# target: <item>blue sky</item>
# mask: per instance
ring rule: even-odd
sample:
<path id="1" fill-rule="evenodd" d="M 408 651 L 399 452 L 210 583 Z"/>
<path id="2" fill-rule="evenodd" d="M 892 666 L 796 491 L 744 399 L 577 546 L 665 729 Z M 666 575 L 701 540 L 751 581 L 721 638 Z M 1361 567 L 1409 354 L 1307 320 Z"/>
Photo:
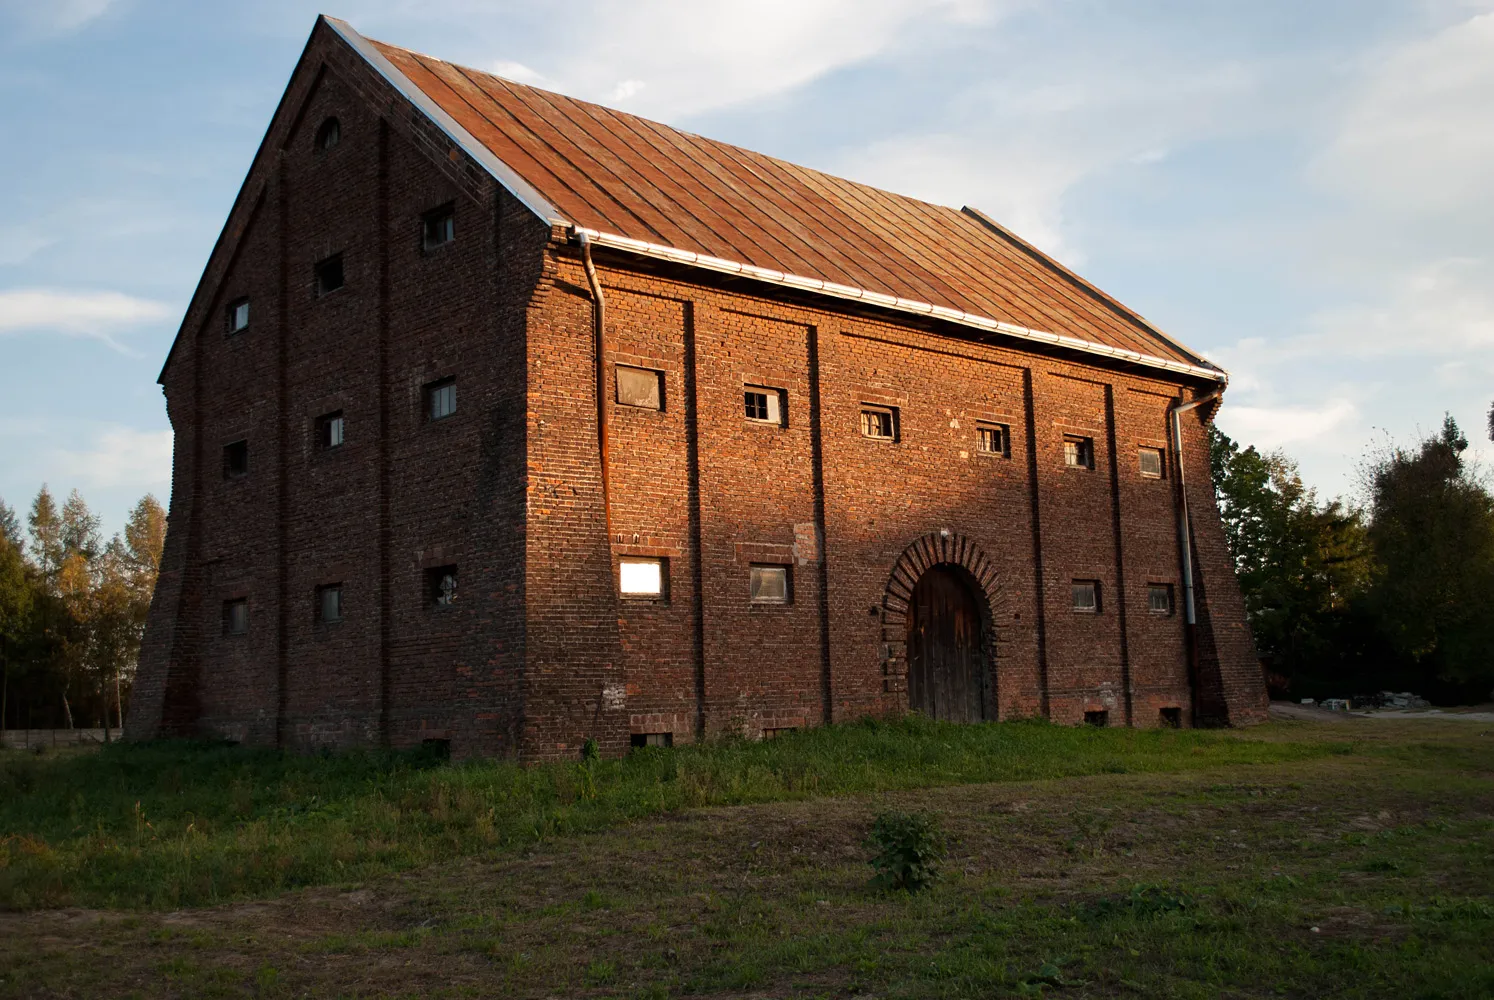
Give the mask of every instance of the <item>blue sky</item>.
<path id="1" fill-rule="evenodd" d="M 932 201 L 984 208 L 1233 373 L 1220 425 L 1239 440 L 1288 451 L 1323 497 L 1353 493 L 1366 449 L 1388 440 L 1410 441 L 1452 412 L 1486 461 L 1494 452 L 1484 432 L 1494 376 L 1494 0 L 1254 0 L 1228 3 L 1203 0 L 782 0 L 511 3 L 476 0 L 350 0 L 328 10 L 370 36 L 663 120 L 674 125 Z M 0 0 L 0 497 L 22 509 L 44 480 L 59 494 L 78 487 L 114 531 L 141 492 L 169 493 L 171 435 L 156 377 L 187 301 L 319 8 L 296 0 L 230 3 L 153 0 Z"/>

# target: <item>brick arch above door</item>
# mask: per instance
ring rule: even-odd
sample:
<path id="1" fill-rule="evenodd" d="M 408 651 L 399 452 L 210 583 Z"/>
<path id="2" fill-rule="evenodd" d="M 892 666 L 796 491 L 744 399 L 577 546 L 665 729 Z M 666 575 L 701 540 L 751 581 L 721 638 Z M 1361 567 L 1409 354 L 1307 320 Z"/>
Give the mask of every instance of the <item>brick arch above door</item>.
<path id="1" fill-rule="evenodd" d="M 921 536 L 908 545 L 894 562 L 883 593 L 881 615 L 882 640 L 880 645 L 883 690 L 887 692 L 905 692 L 907 683 L 906 632 L 910 600 L 918 581 L 929 568 L 944 565 L 964 570 L 973 586 L 981 614 L 989 669 L 993 679 L 1002 653 L 998 634 L 1012 616 L 1008 613 L 1006 591 L 996 565 L 975 541 L 962 534 L 946 531 L 937 531 Z"/>

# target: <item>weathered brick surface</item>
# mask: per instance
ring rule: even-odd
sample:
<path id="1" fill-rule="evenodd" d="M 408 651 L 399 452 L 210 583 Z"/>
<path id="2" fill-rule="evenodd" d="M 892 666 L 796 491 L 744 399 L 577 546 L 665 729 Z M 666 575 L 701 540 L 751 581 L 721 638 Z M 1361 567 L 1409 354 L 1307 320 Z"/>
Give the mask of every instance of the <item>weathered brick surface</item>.
<path id="1" fill-rule="evenodd" d="M 302 748 L 450 740 L 455 753 L 572 756 L 589 736 L 616 754 L 637 734 L 756 733 L 906 709 L 906 602 L 920 573 L 938 562 L 961 566 L 985 622 L 987 718 L 1044 714 L 1067 724 L 1104 709 L 1112 724 L 1157 725 L 1165 708 L 1194 721 L 1181 571 L 1177 458 L 1167 432 L 1168 407 L 1207 387 L 1016 347 L 977 343 L 957 331 L 597 252 L 607 307 L 603 376 L 609 445 L 605 469 L 598 449 L 594 306 L 576 246 L 525 211 L 323 29 L 317 31 L 272 126 L 162 377 L 176 438 L 169 534 L 129 723 L 131 737 L 193 732 Z M 1202 416 L 1183 416 L 1198 602 L 1197 721 L 1251 722 L 1263 717 L 1265 694 L 1210 488 Z M 619 599 L 616 559 L 629 554 L 667 558 L 668 596 L 657 602 Z M 613 371 L 619 362 L 663 373 L 663 410 L 617 406 Z M 751 563 L 790 566 L 792 603 L 755 607 L 747 598 Z M 744 383 L 782 391 L 782 427 L 744 419 Z M 456 242 L 426 251 L 419 240 L 422 213 L 454 203 Z M 864 402 L 898 409 L 898 441 L 863 438 L 858 415 Z M 430 606 L 424 571 L 458 564 L 459 598 L 450 609 Z M 428 421 L 423 386 L 454 376 L 459 408 L 450 419 Z M 321 298 L 312 293 L 312 265 L 341 252 L 348 284 Z M 316 417 L 335 410 L 346 417 L 346 444 L 331 453 L 315 446 Z M 239 437 L 250 441 L 250 475 L 224 479 L 221 448 Z M 1009 456 L 977 451 L 978 421 L 1010 427 Z M 248 634 L 224 635 L 222 602 L 242 596 L 251 604 Z M 1094 469 L 1064 467 L 1065 433 L 1094 440 Z M 344 621 L 316 621 L 316 589 L 343 586 Z M 1069 587 L 1076 579 L 1100 582 L 1100 612 L 1075 613 Z M 250 296 L 250 330 L 225 337 L 226 304 Z M 1176 614 L 1148 611 L 1147 583 L 1174 586 Z M 318 152 L 311 137 L 329 115 L 343 124 L 340 145 Z M 1140 446 L 1167 452 L 1163 479 L 1140 476 Z"/>

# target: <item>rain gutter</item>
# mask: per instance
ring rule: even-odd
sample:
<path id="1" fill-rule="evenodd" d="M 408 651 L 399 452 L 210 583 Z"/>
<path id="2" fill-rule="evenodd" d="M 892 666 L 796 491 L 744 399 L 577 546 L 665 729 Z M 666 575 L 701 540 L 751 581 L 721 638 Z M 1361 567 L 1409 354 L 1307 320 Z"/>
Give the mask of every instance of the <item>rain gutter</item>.
<path id="1" fill-rule="evenodd" d="M 662 260 L 767 282 L 797 290 L 821 294 L 903 312 L 931 317 L 1022 340 L 1071 349 L 1112 359 L 1227 384 L 1228 374 L 1220 368 L 1196 365 L 1063 335 L 1031 329 L 963 311 L 841 284 L 742 263 L 573 225 L 575 236 L 595 245 Z"/>
<path id="2" fill-rule="evenodd" d="M 1224 385 L 1203 396 L 1186 403 L 1179 403 L 1169 409 L 1168 419 L 1174 442 L 1180 501 L 1179 516 L 1179 537 L 1181 542 L 1185 617 L 1190 673 L 1190 691 L 1193 721 L 1197 724 L 1197 652 L 1195 591 L 1193 569 L 1191 526 L 1186 488 L 1185 462 L 1181 424 L 1181 414 L 1220 398 L 1224 390 Z"/>

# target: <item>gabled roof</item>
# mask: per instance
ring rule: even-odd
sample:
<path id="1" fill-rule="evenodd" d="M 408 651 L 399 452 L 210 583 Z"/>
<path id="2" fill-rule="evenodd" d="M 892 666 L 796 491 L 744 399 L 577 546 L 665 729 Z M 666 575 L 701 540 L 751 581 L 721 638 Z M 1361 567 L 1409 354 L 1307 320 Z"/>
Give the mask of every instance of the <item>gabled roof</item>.
<path id="1" fill-rule="evenodd" d="M 1153 367 L 1224 381 L 1224 371 L 1160 332 L 1136 314 L 972 209 L 957 210 L 880 190 L 580 100 L 516 83 L 363 37 L 342 21 L 326 18 L 326 23 L 536 215 L 603 246 L 955 322 L 1003 337 L 1042 341 Z"/>

